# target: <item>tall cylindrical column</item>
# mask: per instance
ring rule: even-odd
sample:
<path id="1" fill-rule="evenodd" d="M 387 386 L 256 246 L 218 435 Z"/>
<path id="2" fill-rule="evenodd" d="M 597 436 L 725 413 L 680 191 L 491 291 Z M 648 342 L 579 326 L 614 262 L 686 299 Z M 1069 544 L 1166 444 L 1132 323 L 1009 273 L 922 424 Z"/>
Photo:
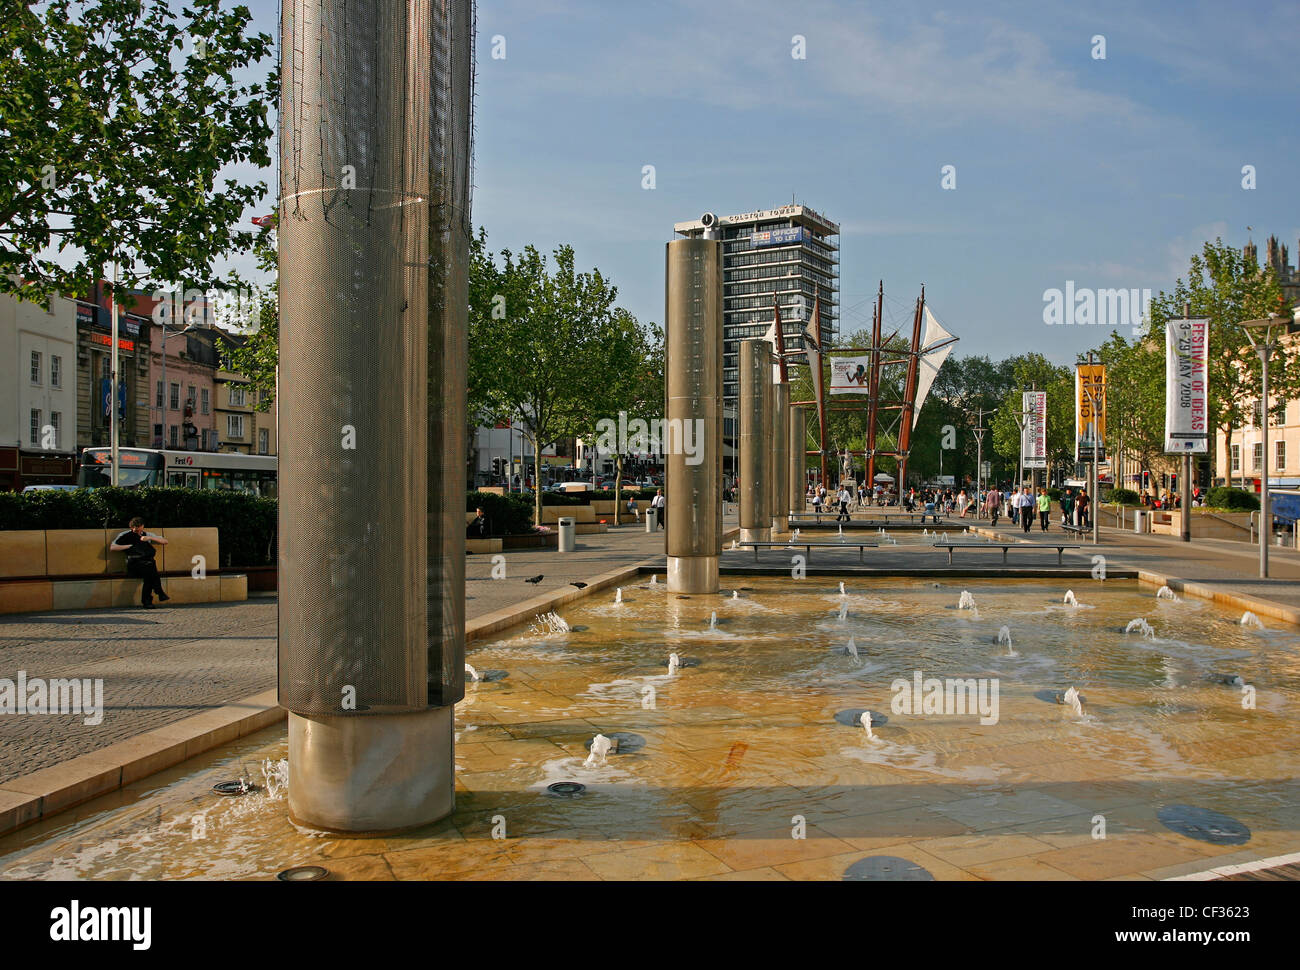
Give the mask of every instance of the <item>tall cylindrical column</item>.
<path id="1" fill-rule="evenodd" d="M 665 379 L 666 419 L 664 428 L 667 577 L 668 590 L 683 593 L 712 593 L 719 589 L 719 563 L 722 541 L 722 377 L 723 315 L 721 242 L 713 239 L 681 239 L 666 244 Z"/>
<path id="2" fill-rule="evenodd" d="M 792 407 L 789 411 L 789 473 L 788 482 L 790 511 L 803 513 L 806 509 L 806 413 L 803 407 Z"/>
<path id="3" fill-rule="evenodd" d="M 773 532 L 784 532 L 788 530 L 789 489 L 789 385 L 778 381 L 773 384 L 773 419 L 772 448 L 770 474 L 772 482 L 772 502 L 771 511 Z"/>
<path id="4" fill-rule="evenodd" d="M 762 339 L 742 340 L 739 346 L 739 396 L 740 419 L 739 449 L 740 505 L 740 541 L 762 542 L 771 540 L 772 500 L 772 483 L 768 465 L 772 457 L 770 442 L 773 426 L 773 384 L 771 378 L 770 345 Z"/>
<path id="5" fill-rule="evenodd" d="M 366 0 L 285 0 L 282 6 L 281 199 L 279 234 L 281 414 L 292 432 L 280 438 L 278 693 L 289 713 L 289 816 L 310 826 L 347 831 L 395 830 L 428 823 L 453 810 L 453 705 L 464 695 L 464 462 L 466 323 L 471 151 L 472 0 L 451 0 L 435 5 Z"/>

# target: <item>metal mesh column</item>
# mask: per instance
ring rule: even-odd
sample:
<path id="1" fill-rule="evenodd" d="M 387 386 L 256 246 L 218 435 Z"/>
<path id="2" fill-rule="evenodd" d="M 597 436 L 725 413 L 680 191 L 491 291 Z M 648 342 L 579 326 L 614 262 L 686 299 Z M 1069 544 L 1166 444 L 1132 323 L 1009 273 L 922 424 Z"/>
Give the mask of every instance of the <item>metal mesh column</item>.
<path id="1" fill-rule="evenodd" d="M 710 239 L 681 239 L 666 244 L 666 343 L 665 364 L 666 424 L 665 437 L 666 469 L 665 480 L 667 564 L 668 589 L 673 592 L 702 593 L 717 592 L 722 531 L 721 476 L 722 438 L 722 314 L 721 243 Z"/>
<path id="2" fill-rule="evenodd" d="M 741 341 L 739 347 L 739 400 L 740 430 L 739 434 L 740 520 L 741 541 L 769 541 L 771 537 L 771 486 L 767 464 L 771 458 L 770 438 L 773 428 L 772 412 L 773 388 L 770 373 L 770 345 L 760 338 Z"/>
<path id="3" fill-rule="evenodd" d="M 281 437 L 279 507 L 279 701 L 291 714 L 291 813 L 310 823 L 339 828 L 394 828 L 428 819 L 434 803 L 450 799 L 450 711 L 464 693 L 464 387 L 470 190 L 473 0 L 450 0 L 434 5 L 408 0 L 284 0 L 282 11 L 281 195 L 279 226 Z M 446 791 L 429 779 L 445 772 Z"/>
<path id="4" fill-rule="evenodd" d="M 772 528 L 774 532 L 785 532 L 788 528 L 789 496 L 789 385 L 778 381 L 773 386 L 773 423 L 771 464 L 772 496 Z"/>
<path id="5" fill-rule="evenodd" d="M 792 407 L 789 411 L 789 477 L 788 482 L 790 511 L 795 512 L 806 512 L 806 413 L 803 407 Z"/>

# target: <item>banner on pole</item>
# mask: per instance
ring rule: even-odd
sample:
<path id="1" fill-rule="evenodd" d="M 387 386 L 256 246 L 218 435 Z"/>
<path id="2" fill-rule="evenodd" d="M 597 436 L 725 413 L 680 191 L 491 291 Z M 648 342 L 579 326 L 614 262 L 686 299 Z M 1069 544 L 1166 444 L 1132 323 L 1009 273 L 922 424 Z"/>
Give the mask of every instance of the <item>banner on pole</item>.
<path id="1" fill-rule="evenodd" d="M 830 358 L 831 376 L 831 387 L 830 391 L 831 395 L 852 394 L 870 394 L 870 356 Z"/>
<path id="2" fill-rule="evenodd" d="M 1104 364 L 1078 364 L 1076 371 L 1076 462 L 1098 462 L 1106 460 L 1104 442 L 1106 431 L 1106 415 L 1105 394 L 1106 372 Z"/>
<path id="3" fill-rule="evenodd" d="M 1047 408 L 1047 395 L 1045 391 L 1022 392 L 1022 409 L 1024 420 L 1021 445 L 1023 458 L 1023 467 L 1029 469 L 1045 469 L 1047 465 L 1046 412 Z"/>
<path id="4" fill-rule="evenodd" d="M 1208 452 L 1208 319 L 1170 319 L 1166 325 L 1166 375 L 1165 452 L 1185 454 Z"/>

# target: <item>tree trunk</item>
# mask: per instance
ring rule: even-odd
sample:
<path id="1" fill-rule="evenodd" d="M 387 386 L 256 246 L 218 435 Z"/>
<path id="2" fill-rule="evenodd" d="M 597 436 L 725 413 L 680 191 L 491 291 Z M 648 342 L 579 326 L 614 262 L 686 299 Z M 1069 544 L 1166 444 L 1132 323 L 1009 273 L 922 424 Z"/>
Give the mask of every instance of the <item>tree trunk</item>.
<path id="1" fill-rule="evenodd" d="M 529 440 L 534 449 L 534 482 L 535 526 L 540 527 L 542 523 L 542 512 L 543 508 L 542 497 L 542 489 L 540 471 L 540 450 L 538 438 L 534 435 L 529 435 Z"/>

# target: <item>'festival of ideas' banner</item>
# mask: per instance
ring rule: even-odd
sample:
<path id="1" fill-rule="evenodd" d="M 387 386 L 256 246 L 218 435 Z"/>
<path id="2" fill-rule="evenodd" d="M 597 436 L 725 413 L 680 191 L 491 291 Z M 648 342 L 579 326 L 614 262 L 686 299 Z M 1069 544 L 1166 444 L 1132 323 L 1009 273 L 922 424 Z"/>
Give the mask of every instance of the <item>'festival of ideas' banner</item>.
<path id="1" fill-rule="evenodd" d="M 1166 369 L 1165 452 L 1185 454 L 1208 452 L 1208 319 L 1170 319 L 1166 325 Z"/>
<path id="2" fill-rule="evenodd" d="M 1047 465 L 1047 441 L 1046 437 L 1047 395 L 1045 391 L 1022 391 L 1022 410 L 1024 420 L 1021 445 L 1023 458 L 1023 467 L 1030 469 L 1045 469 Z"/>

